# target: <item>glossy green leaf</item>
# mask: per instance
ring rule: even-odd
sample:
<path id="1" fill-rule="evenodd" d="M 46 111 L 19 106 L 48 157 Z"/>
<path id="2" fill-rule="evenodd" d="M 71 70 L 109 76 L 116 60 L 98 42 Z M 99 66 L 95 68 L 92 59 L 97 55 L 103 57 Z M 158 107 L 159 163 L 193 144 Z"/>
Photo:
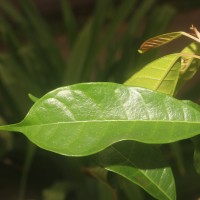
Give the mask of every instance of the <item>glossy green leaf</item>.
<path id="1" fill-rule="evenodd" d="M 173 57 L 173 54 L 164 57 L 154 61 L 146 66 L 136 74 L 133 75 L 129 80 L 124 83 L 127 85 L 138 86 L 159 91 L 168 94 L 172 96 L 189 80 L 194 76 L 198 69 L 199 65 L 199 61 L 193 57 L 195 53 L 199 53 L 199 45 L 193 43 L 188 46 L 182 50 L 181 54 Z M 174 143 L 170 145 L 179 169 L 182 174 L 185 172 L 182 155 L 179 144 L 178 143 Z M 198 166 L 200 162 L 198 160 L 199 154 L 200 156 L 198 148 L 195 152 L 194 157 L 196 162 L 195 166 Z M 158 70 L 155 72 L 157 66 L 159 70 L 162 66 L 162 71 Z M 166 60 L 167 57 L 171 57 L 171 61 Z M 157 80 L 156 74 L 160 73 L 160 78 L 159 76 Z M 181 58 L 181 63 L 179 62 Z M 154 79 L 154 81 L 151 80 Z"/>
<path id="2" fill-rule="evenodd" d="M 176 199 L 175 183 L 172 172 L 170 168 L 165 160 L 162 155 L 158 147 L 154 145 L 144 144 L 136 142 L 130 141 L 123 141 L 112 146 L 98 154 L 97 153 L 97 157 L 100 163 L 108 170 L 117 173 L 140 186 L 155 198 L 162 200 Z"/>
<path id="3" fill-rule="evenodd" d="M 188 46 L 182 50 L 181 55 L 174 54 L 165 56 L 164 57 L 154 61 L 146 66 L 136 74 L 133 75 L 129 80 L 124 83 L 127 85 L 138 86 L 159 91 L 168 94 L 172 96 L 189 80 L 194 76 L 197 71 L 198 67 L 198 60 L 193 57 L 194 53 L 198 53 L 198 44 L 193 43 Z M 170 145 L 170 149 L 171 148 L 176 161 L 180 172 L 184 174 L 185 171 L 184 166 L 184 162 L 182 154 L 180 150 L 180 147 L 178 143 L 174 143 Z M 198 154 L 196 150 L 195 155 L 195 160 L 197 160 L 197 156 Z M 157 72 L 155 70 L 157 66 Z M 160 73 L 157 77 L 156 75 Z"/>
<path id="4" fill-rule="evenodd" d="M 167 95 L 143 88 L 135 88 L 113 83 L 83 83 L 57 89 L 47 94 L 35 103 L 23 121 L 17 124 L 0 127 L 0 130 L 18 131 L 23 133 L 35 144 L 47 150 L 67 155 L 76 156 L 83 156 L 95 153 L 104 149 L 112 144 L 122 140 L 133 140 L 148 143 L 168 143 L 192 137 L 200 133 L 200 112 L 188 105 Z"/>
<path id="5" fill-rule="evenodd" d="M 180 55 L 176 54 L 170 54 L 155 60 L 150 63 L 143 68 L 124 83 L 126 85 L 142 87 L 161 92 L 172 96 L 174 93 L 177 84 L 180 71 L 181 65 Z"/>

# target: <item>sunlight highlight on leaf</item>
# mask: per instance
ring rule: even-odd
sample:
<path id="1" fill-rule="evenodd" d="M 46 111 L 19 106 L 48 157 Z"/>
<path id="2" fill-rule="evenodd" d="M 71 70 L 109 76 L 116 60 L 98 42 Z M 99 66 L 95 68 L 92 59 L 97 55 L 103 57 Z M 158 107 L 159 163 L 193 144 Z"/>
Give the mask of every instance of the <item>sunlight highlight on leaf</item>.
<path id="1" fill-rule="evenodd" d="M 156 144 L 169 143 L 189 138 L 200 134 L 200 112 L 196 110 L 191 106 L 169 96 L 158 92 L 142 88 L 136 88 L 114 83 L 83 83 L 57 89 L 48 93 L 37 101 L 30 110 L 24 120 L 17 124 L 4 126 L 0 126 L 0 130 L 16 131 L 21 132 L 26 136 L 34 143 L 41 148 L 61 154 L 72 156 L 84 156 L 96 153 L 119 141 L 126 140 L 132 140 L 147 143 Z"/>

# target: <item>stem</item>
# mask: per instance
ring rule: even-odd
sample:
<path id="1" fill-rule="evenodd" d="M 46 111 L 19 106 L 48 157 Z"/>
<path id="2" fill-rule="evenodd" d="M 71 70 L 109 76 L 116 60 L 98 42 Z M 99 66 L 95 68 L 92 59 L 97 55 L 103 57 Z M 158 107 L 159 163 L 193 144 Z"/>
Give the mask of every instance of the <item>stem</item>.
<path id="1" fill-rule="evenodd" d="M 18 124 L 12 124 L 10 125 L 4 125 L 0 126 L 0 131 L 9 131 L 13 132 L 14 130 L 14 132 L 19 130 L 17 130 Z"/>
<path id="2" fill-rule="evenodd" d="M 190 30 L 192 30 L 197 37 L 198 38 L 200 39 L 200 34 L 196 27 L 193 26 L 193 24 L 190 28 Z"/>
<path id="3" fill-rule="evenodd" d="M 183 35 L 192 39 L 199 43 L 200 43 L 200 39 L 189 34 L 185 32 L 181 32 L 182 34 Z"/>
<path id="4" fill-rule="evenodd" d="M 194 54 L 188 53 L 177 53 L 178 55 L 183 56 L 189 57 L 193 58 L 200 59 L 200 56 Z"/>
<path id="5" fill-rule="evenodd" d="M 184 163 L 183 153 L 181 148 L 180 143 L 176 142 L 177 143 L 173 143 L 169 144 L 172 154 L 172 157 L 173 155 L 175 161 L 180 174 L 183 175 L 187 174 L 186 173 L 186 171 Z"/>
<path id="6" fill-rule="evenodd" d="M 27 151 L 25 159 L 24 166 L 21 179 L 20 183 L 19 192 L 19 198 L 17 199 L 21 200 L 25 200 L 25 196 L 26 192 L 27 181 L 30 169 L 35 153 L 36 149 L 36 146 L 32 143 L 28 141 Z"/>

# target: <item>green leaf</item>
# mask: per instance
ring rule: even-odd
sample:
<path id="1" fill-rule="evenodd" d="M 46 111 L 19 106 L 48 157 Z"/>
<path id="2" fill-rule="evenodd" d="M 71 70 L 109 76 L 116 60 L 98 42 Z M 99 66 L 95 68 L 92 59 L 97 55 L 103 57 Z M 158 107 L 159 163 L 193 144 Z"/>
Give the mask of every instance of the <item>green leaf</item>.
<path id="1" fill-rule="evenodd" d="M 40 99 L 31 94 L 28 94 L 28 96 L 32 102 L 33 100 L 34 104 L 36 102 Z"/>
<path id="2" fill-rule="evenodd" d="M 112 144 L 122 140 L 133 140 L 148 143 L 168 143 L 192 137 L 200 133 L 200 112 L 185 103 L 164 94 L 147 89 L 130 87 L 113 83 L 83 83 L 57 89 L 45 95 L 35 103 L 23 121 L 17 124 L 0 127 L 0 130 L 18 131 L 23 133 L 35 144 L 47 150 L 62 154 L 74 156 L 83 156 L 99 152 Z"/>
<path id="3" fill-rule="evenodd" d="M 116 173 L 126 178 L 132 182 L 135 183 L 141 187 L 154 197 L 154 198 L 163 200 L 176 199 L 175 183 L 172 172 L 170 168 L 163 157 L 158 147 L 154 145 L 149 145 L 131 141 L 126 141 L 115 144 L 97 155 L 99 162 L 108 170 Z"/>
<path id="4" fill-rule="evenodd" d="M 170 54 L 155 60 L 150 63 L 143 68 L 124 83 L 126 85 L 142 87 L 161 92 L 172 96 L 173 95 L 178 81 L 179 73 L 181 66 L 180 54 Z"/>

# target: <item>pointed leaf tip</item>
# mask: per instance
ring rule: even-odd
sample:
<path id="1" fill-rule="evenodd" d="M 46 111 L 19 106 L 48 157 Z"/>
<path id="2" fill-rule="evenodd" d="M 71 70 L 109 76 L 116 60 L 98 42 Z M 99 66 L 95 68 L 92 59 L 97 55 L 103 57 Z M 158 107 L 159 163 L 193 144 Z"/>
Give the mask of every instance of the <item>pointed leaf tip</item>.
<path id="1" fill-rule="evenodd" d="M 138 51 L 140 54 L 144 53 L 144 50 L 143 52 L 140 48 Z"/>
<path id="2" fill-rule="evenodd" d="M 36 102 L 40 99 L 38 98 L 33 95 L 29 93 L 28 96 L 31 101 L 35 103 Z"/>
<path id="3" fill-rule="evenodd" d="M 156 36 L 151 38 L 147 40 L 141 45 L 139 50 L 141 54 L 142 53 L 146 52 L 154 48 L 156 48 L 170 42 L 175 39 L 176 39 L 184 34 L 182 33 L 184 32 L 171 32 L 173 33 L 168 33 Z"/>

